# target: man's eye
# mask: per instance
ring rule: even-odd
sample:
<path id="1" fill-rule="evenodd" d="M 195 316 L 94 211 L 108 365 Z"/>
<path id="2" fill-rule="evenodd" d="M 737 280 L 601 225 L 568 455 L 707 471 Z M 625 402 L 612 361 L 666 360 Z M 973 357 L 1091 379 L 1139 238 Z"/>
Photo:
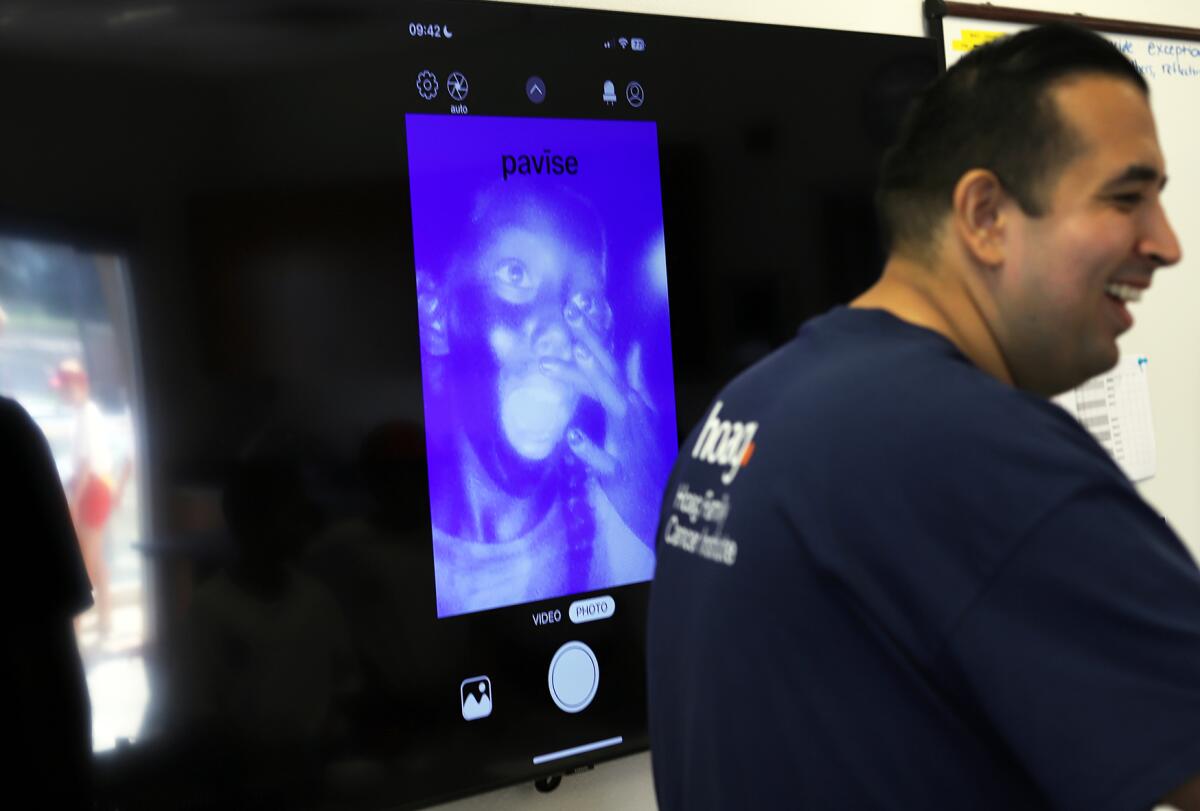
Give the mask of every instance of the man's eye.
<path id="1" fill-rule="evenodd" d="M 1136 192 L 1132 192 L 1122 194 L 1114 195 L 1113 200 L 1120 206 L 1126 208 L 1133 208 L 1140 204 L 1144 198 L 1143 194 Z"/>

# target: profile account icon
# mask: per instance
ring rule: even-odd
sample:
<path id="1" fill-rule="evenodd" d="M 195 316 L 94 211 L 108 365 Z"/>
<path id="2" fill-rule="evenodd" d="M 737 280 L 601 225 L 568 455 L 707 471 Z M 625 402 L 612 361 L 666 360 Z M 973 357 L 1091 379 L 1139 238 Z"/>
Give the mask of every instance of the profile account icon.
<path id="1" fill-rule="evenodd" d="M 493 707 L 491 682 L 489 677 L 485 676 L 467 678 L 461 682 L 460 693 L 462 717 L 466 720 L 471 721 L 490 716 Z"/>
<path id="2" fill-rule="evenodd" d="M 645 93 L 644 89 L 640 83 L 636 81 L 630 81 L 626 88 L 626 100 L 631 107 L 640 108 L 643 104 L 645 100 Z"/>

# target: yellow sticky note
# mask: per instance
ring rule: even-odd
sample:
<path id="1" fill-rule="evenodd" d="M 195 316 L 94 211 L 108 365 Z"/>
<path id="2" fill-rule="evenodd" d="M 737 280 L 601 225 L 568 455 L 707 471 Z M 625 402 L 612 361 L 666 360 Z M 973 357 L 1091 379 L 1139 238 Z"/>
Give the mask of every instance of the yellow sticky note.
<path id="1" fill-rule="evenodd" d="M 962 38 L 952 41 L 951 46 L 953 50 L 965 52 L 1005 35 L 1005 32 L 995 31 L 964 29 L 960 33 Z"/>

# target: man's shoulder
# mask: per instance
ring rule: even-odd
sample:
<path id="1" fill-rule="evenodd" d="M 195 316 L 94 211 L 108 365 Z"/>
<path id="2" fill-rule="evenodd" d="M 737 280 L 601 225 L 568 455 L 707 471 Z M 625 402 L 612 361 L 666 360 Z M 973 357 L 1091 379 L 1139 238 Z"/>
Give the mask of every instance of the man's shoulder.
<path id="1" fill-rule="evenodd" d="M 1062 495 L 1090 482 L 1118 482 L 1124 477 L 1096 441 L 1065 410 L 1048 400 L 1001 383 L 974 366 L 946 338 L 881 313 L 841 310 L 812 321 L 789 343 L 732 381 L 709 408 L 689 441 L 700 448 L 701 439 L 724 436 L 715 430 L 729 421 L 731 443 L 738 424 L 753 425 L 756 462 L 761 474 L 807 486 L 843 471 L 858 481 L 921 481 L 935 488 L 970 481 L 983 488 Z"/>
<path id="2" fill-rule="evenodd" d="M 914 439 L 944 437 L 948 431 L 1044 430 L 1053 433 L 1077 433 L 1070 417 L 1053 403 L 1002 384 L 975 366 L 943 336 L 880 311 L 840 308 L 808 321 L 793 339 L 733 379 L 716 398 L 735 410 L 756 413 L 761 421 L 771 415 L 799 429 L 827 434 L 830 427 L 870 433 L 901 430 Z"/>

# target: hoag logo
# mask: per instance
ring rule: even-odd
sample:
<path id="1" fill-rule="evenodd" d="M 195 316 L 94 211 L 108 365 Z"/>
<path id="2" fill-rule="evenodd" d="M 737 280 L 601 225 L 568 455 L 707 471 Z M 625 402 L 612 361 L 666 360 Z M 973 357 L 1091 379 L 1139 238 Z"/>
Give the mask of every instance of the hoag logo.
<path id="1" fill-rule="evenodd" d="M 760 424 L 754 421 L 738 422 L 719 419 L 723 401 L 717 401 L 708 417 L 692 451 L 692 458 L 703 462 L 725 466 L 729 468 L 721 477 L 722 482 L 727 485 L 732 482 L 741 468 L 747 465 L 755 449 L 753 439 Z"/>

